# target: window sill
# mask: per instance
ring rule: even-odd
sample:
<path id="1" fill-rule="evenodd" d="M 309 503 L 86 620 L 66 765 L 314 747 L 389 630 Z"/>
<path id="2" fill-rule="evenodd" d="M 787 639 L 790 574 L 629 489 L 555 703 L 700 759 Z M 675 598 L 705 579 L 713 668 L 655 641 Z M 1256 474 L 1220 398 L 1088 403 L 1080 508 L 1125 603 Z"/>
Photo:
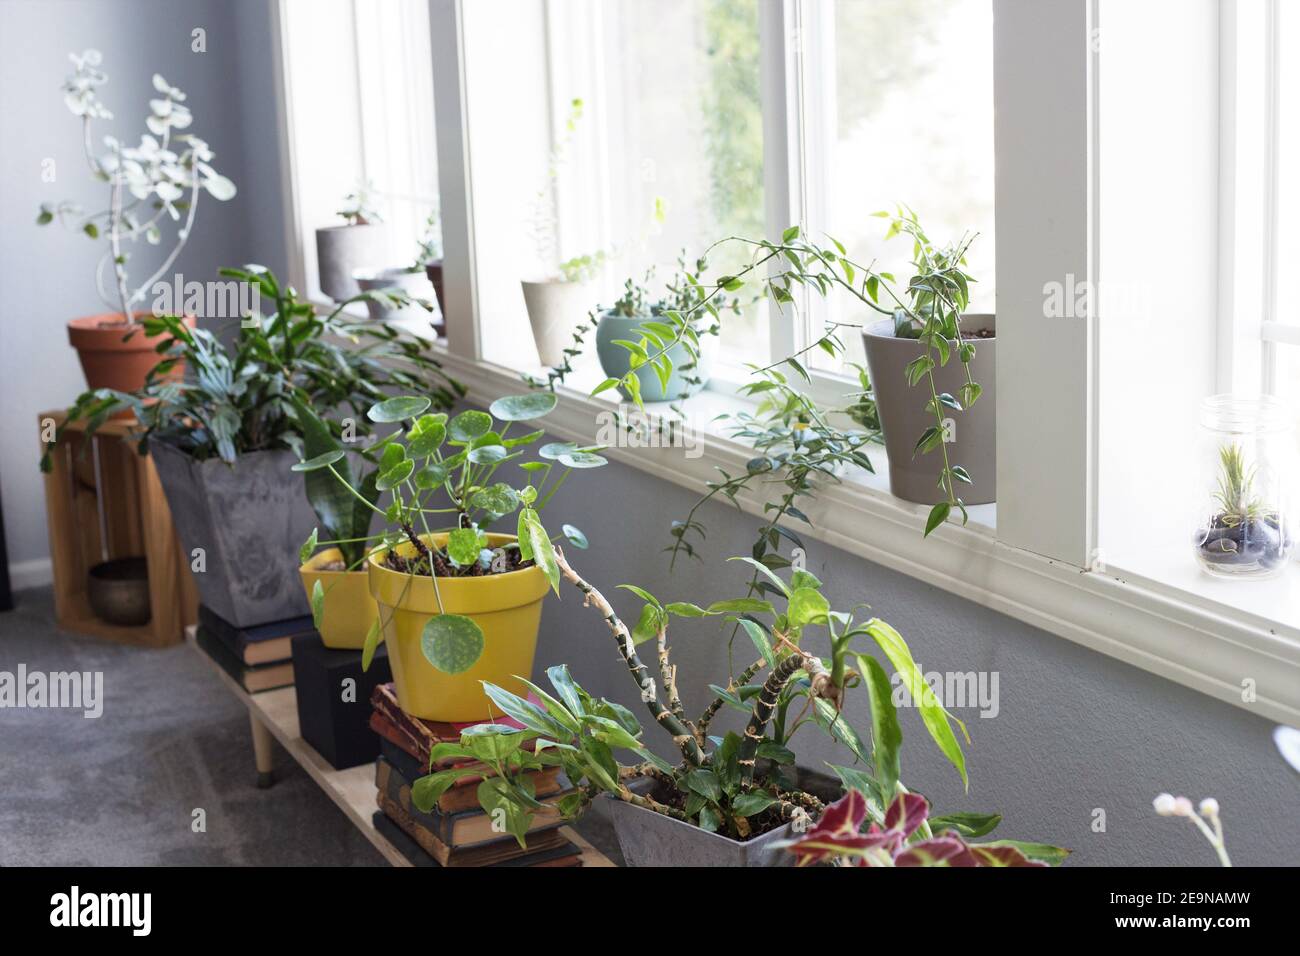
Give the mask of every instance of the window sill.
<path id="1" fill-rule="evenodd" d="M 806 509 L 812 525 L 799 533 L 918 579 L 1087 647 L 1275 721 L 1300 725 L 1300 581 L 1294 568 L 1272 582 L 1219 582 L 1171 559 L 1140 574 L 1116 569 L 1088 571 L 1002 544 L 996 539 L 996 506 L 975 506 L 968 526 L 946 524 L 928 538 L 921 537 L 928 507 L 903 501 L 889 494 L 882 447 L 870 452 L 879 472 L 823 487 Z M 753 451 L 708 425 L 718 413 L 742 407 L 738 398 L 707 390 L 684 404 L 700 430 L 690 458 L 679 448 L 610 448 L 606 457 L 698 492 L 721 469 L 741 473 Z M 579 374 L 557 389 L 560 405 L 540 424 L 558 438 L 594 444 L 599 414 L 617 408 L 616 393 L 589 395 Z M 484 403 L 522 388 L 520 373 L 491 363 L 470 361 L 448 352 L 440 342 L 432 351 L 450 373 L 468 387 L 470 401 Z M 761 515 L 763 499 L 743 494 L 737 500 L 747 513 Z"/>

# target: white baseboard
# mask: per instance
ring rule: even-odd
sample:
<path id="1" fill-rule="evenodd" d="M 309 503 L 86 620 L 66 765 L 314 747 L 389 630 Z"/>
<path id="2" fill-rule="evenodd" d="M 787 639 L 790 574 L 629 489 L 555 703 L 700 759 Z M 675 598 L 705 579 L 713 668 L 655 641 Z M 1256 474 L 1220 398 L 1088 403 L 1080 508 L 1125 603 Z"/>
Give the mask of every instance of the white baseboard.
<path id="1" fill-rule="evenodd" d="M 52 563 L 49 557 L 11 563 L 9 569 L 11 589 L 15 591 L 50 585 L 52 581 Z"/>

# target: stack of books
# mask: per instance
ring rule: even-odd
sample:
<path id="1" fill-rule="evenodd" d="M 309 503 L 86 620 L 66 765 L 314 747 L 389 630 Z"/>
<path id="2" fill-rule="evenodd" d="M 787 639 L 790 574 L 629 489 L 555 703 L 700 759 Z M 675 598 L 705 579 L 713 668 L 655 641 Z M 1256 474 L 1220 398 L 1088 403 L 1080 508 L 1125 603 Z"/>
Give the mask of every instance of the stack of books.
<path id="1" fill-rule="evenodd" d="M 465 774 L 443 794 L 430 813 L 421 812 L 411 801 L 412 782 L 429 773 L 431 748 L 442 742 L 459 742 L 463 730 L 472 724 L 449 724 L 414 718 L 399 708 L 392 683 L 379 685 L 372 692 L 370 726 L 380 737 L 380 755 L 376 762 L 377 812 L 373 824 L 415 865 L 452 867 L 481 866 L 565 867 L 581 865 L 581 848 L 569 841 L 559 829 L 563 822 L 557 809 L 536 813 L 523 849 L 513 835 L 501 832 L 477 803 L 477 784 L 493 771 L 477 761 L 444 761 L 434 766 L 434 771 L 456 767 Z M 537 799 L 552 806 L 567 792 L 567 784 L 557 767 L 531 773 Z M 496 723 L 511 723 L 508 717 Z"/>
<path id="2" fill-rule="evenodd" d="M 196 641 L 199 646 L 250 694 L 293 685 L 292 638 L 305 634 L 315 634 L 312 618 L 307 616 L 243 628 L 226 621 L 202 603 L 199 607 Z"/>

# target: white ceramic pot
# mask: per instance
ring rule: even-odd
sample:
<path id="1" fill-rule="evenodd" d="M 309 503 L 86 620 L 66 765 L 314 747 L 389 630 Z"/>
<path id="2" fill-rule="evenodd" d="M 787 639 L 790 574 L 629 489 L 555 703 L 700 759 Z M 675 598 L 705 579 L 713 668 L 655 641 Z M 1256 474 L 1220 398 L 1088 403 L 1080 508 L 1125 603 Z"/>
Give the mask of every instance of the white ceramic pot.
<path id="1" fill-rule="evenodd" d="M 592 304 L 590 284 L 557 280 L 522 281 L 524 297 L 539 357 L 543 365 L 554 367 L 562 364 L 564 359 L 563 351 L 571 344 L 574 329 L 586 316 Z"/>

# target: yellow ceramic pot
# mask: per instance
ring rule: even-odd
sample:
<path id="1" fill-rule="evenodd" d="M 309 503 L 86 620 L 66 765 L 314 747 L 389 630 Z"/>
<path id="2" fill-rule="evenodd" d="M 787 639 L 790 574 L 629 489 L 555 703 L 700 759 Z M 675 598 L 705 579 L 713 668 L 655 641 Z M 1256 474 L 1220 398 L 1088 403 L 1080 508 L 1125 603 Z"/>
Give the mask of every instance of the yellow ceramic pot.
<path id="1" fill-rule="evenodd" d="M 300 576 L 310 603 L 314 584 L 319 580 L 325 595 L 319 630 L 325 646 L 334 649 L 361 649 L 371 625 L 378 615 L 378 608 L 368 586 L 368 574 L 366 570 L 344 571 L 319 570 L 332 563 L 342 561 L 342 552 L 337 548 L 329 548 L 316 553 L 300 569 Z"/>
<path id="2" fill-rule="evenodd" d="M 382 566 L 383 554 L 375 554 L 368 561 L 370 591 L 377 602 L 399 705 L 407 714 L 426 719 L 451 722 L 481 721 L 500 714 L 483 692 L 481 682 L 488 681 L 524 697 L 529 689 L 517 678 L 531 676 L 542 607 L 549 582 L 537 566 L 509 573 L 460 578 L 437 577 L 437 591 L 432 577 L 405 575 Z M 421 649 L 422 632 L 428 620 L 439 613 L 463 615 L 475 621 L 485 635 L 482 655 L 469 669 L 457 674 L 446 674 L 429 663 Z M 516 541 L 514 535 L 488 534 L 488 546 L 494 548 Z M 422 535 L 423 541 L 444 546 L 447 534 Z M 399 553 L 409 557 L 415 549 L 408 543 L 399 546 Z"/>

